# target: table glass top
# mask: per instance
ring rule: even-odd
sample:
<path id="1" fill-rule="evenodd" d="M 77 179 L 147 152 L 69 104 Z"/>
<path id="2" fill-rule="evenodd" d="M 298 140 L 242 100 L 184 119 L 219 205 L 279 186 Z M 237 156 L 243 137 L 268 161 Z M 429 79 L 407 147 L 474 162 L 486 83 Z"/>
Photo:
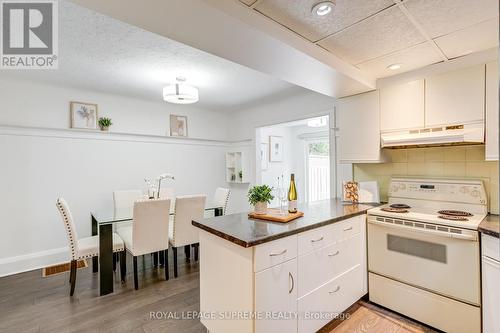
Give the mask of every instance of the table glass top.
<path id="1" fill-rule="evenodd" d="M 130 221 L 133 219 L 132 213 L 130 210 L 124 211 L 116 211 L 112 205 L 111 207 L 108 207 L 91 211 L 91 215 L 93 219 L 95 219 L 98 224 L 109 224 Z M 204 211 L 214 211 L 217 209 L 222 209 L 222 207 L 216 206 L 207 206 Z M 171 210 L 170 215 L 171 216 L 175 215 L 175 211 Z"/>

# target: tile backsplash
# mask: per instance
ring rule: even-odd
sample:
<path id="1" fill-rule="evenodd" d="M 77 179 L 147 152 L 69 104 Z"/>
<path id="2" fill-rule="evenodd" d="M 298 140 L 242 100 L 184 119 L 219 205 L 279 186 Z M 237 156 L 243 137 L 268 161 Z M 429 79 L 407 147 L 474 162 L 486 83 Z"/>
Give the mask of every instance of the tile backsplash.
<path id="1" fill-rule="evenodd" d="M 488 206 L 490 213 L 499 214 L 499 166 L 498 161 L 485 161 L 484 145 L 470 146 L 435 147 L 425 148 L 397 149 L 387 149 L 390 162 L 374 164 L 353 164 L 354 180 L 359 181 L 375 180 L 379 182 L 381 201 L 387 201 L 389 184 L 391 176 L 439 178 L 479 179 L 483 180 L 488 197 Z"/>

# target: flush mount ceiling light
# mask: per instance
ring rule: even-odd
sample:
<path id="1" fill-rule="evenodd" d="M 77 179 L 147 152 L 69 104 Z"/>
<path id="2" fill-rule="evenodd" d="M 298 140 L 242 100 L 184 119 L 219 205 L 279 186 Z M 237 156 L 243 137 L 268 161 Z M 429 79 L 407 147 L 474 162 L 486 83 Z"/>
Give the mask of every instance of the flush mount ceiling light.
<path id="1" fill-rule="evenodd" d="M 386 67 L 389 69 L 392 70 L 396 70 L 401 68 L 402 64 L 398 63 L 394 63 L 396 64 L 392 64 Z"/>
<path id="2" fill-rule="evenodd" d="M 176 83 L 163 87 L 163 97 L 164 101 L 177 104 L 189 104 L 196 103 L 199 99 L 198 88 L 185 84 L 186 79 L 183 77 L 176 77 Z"/>
<path id="3" fill-rule="evenodd" d="M 317 15 L 318 16 L 323 16 L 328 14 L 333 10 L 333 6 L 336 4 L 332 1 L 321 1 L 313 6 L 311 10 L 313 14 Z"/>

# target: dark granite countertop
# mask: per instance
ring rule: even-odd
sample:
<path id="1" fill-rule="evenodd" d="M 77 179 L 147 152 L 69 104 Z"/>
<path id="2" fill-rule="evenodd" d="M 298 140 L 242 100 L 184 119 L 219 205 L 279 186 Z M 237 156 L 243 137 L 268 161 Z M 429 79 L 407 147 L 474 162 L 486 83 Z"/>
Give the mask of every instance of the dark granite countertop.
<path id="1" fill-rule="evenodd" d="M 495 237 L 500 238 L 500 216 L 491 214 L 487 215 L 485 219 L 483 220 L 479 226 L 478 230 L 482 233 Z"/>
<path id="2" fill-rule="evenodd" d="M 344 203 L 337 199 L 332 199 L 299 205 L 298 209 L 304 213 L 303 217 L 297 219 L 287 223 L 282 223 L 250 219 L 246 213 L 242 213 L 203 219 L 200 221 L 193 221 L 192 224 L 197 227 L 243 247 L 250 247 L 319 227 L 343 220 L 348 218 L 366 213 L 367 210 L 374 207 L 374 205 L 366 204 L 354 204 Z"/>

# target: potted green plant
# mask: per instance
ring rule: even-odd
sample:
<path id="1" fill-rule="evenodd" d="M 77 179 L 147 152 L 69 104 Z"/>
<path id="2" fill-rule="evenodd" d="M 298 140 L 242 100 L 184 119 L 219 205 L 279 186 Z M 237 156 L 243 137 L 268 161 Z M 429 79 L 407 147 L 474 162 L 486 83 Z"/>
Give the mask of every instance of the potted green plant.
<path id="1" fill-rule="evenodd" d="M 112 120 L 110 118 L 104 117 L 100 117 L 98 121 L 98 123 L 102 131 L 107 131 L 112 124 Z"/>
<path id="2" fill-rule="evenodd" d="M 256 185 L 249 189 L 248 194 L 248 199 L 250 204 L 254 206 L 255 213 L 262 215 L 267 213 L 267 205 L 275 198 L 272 194 L 272 188 L 266 185 Z"/>

